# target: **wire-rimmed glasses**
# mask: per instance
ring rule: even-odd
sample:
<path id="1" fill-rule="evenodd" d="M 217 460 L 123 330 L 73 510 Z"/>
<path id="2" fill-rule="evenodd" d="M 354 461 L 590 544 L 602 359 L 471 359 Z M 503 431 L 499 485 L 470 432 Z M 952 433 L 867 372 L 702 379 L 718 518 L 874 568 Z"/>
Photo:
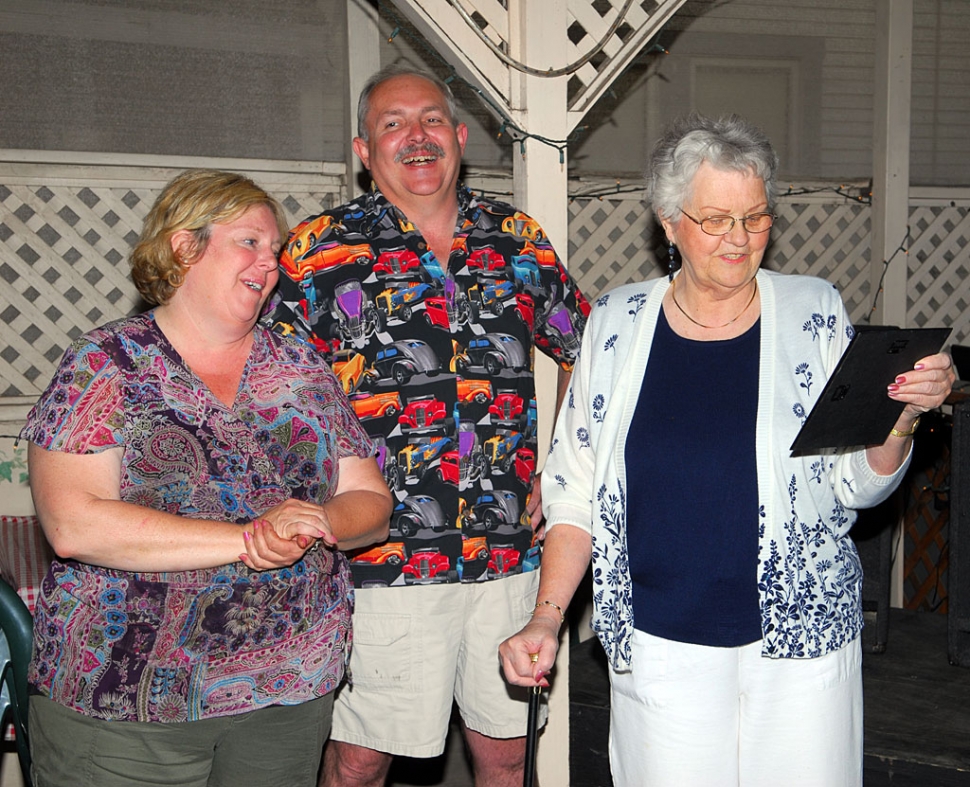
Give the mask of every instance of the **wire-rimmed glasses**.
<path id="1" fill-rule="evenodd" d="M 712 215 L 699 220 L 689 215 L 681 208 L 682 214 L 701 227 L 702 231 L 709 235 L 716 236 L 726 235 L 732 231 L 736 223 L 740 222 L 745 230 L 749 233 L 760 233 L 768 231 L 772 227 L 775 217 L 774 213 L 762 212 L 752 214 L 739 218 L 727 215 Z"/>

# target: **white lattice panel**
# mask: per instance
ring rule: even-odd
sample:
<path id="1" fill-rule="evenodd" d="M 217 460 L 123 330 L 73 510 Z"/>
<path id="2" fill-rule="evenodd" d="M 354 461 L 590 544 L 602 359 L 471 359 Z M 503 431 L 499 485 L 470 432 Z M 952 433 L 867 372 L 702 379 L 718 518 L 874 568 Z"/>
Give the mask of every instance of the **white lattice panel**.
<path id="1" fill-rule="evenodd" d="M 908 295 L 907 322 L 913 325 L 948 325 L 953 328 L 952 343 L 965 343 L 970 337 L 970 222 L 970 212 L 966 207 L 942 206 L 921 206 L 911 210 L 910 217 L 911 244 L 908 259 Z M 941 321 L 941 315 L 945 315 L 945 321 Z"/>
<path id="2" fill-rule="evenodd" d="M 0 299 L 0 318 L 5 332 L 6 345 L 0 353 L 0 373 L 8 384 L 4 396 L 37 393 L 47 383 L 53 366 L 70 340 L 85 329 L 135 311 L 139 298 L 128 276 L 126 256 L 152 196 L 130 190 L 122 190 L 15 185 L 0 188 L 0 203 L 4 207 L 0 229 L 3 244 L 0 248 L 0 274 L 8 285 Z"/>
<path id="3" fill-rule="evenodd" d="M 78 167 L 72 178 L 64 179 L 64 167 L 56 167 L 56 176 L 23 176 L 21 168 L 13 167 L 6 178 L 0 171 L 0 336 L 0 398 L 38 395 L 47 384 L 67 344 L 81 333 L 105 322 L 134 313 L 144 307 L 130 277 L 127 257 L 139 234 L 143 220 L 162 187 L 177 172 L 130 168 L 124 181 L 96 169 Z M 261 171 L 250 175 L 281 201 L 292 223 L 343 201 L 342 179 L 327 175 L 316 178 Z"/>
<path id="4" fill-rule="evenodd" d="M 772 230 L 772 240 L 766 256 L 766 267 L 780 272 L 813 275 L 829 280 L 838 287 L 853 321 L 861 322 L 871 309 L 869 273 L 870 245 L 870 208 L 857 203 L 820 204 L 795 202 L 796 198 L 787 198 L 776 206 L 777 220 Z"/>
<path id="5" fill-rule="evenodd" d="M 653 278 L 667 272 L 663 260 L 658 264 L 655 250 L 657 246 L 656 225 L 651 214 L 641 202 L 629 199 L 577 199 L 571 200 L 569 208 L 569 269 L 588 298 L 594 298 L 604 291 L 628 282 Z M 663 238 L 661 233 L 658 240 L 662 248 Z"/>
<path id="6" fill-rule="evenodd" d="M 562 55 L 561 62 L 529 62 L 528 47 L 516 47 L 512 41 L 518 36 L 527 41 L 543 32 L 532 30 L 518 30 L 515 17 L 520 5 L 506 0 L 461 0 L 460 4 L 447 0 L 398 0 L 396 5 L 425 36 L 442 48 L 450 51 L 480 78 L 480 86 L 494 102 L 508 112 L 512 111 L 512 70 L 530 73 L 542 72 L 548 79 L 566 79 L 571 127 L 575 127 L 586 113 L 686 0 L 565 0 L 567 35 L 557 46 Z M 541 0 L 527 0 L 539 6 Z"/>
<path id="7" fill-rule="evenodd" d="M 98 324 L 141 308 L 128 274 L 127 255 L 151 203 L 174 171 L 147 170 L 122 181 L 95 167 L 77 168 L 77 175 L 66 179 L 62 165 L 56 177 L 24 176 L 22 168 L 0 169 L 0 392 L 1 398 L 37 396 L 70 339 Z M 856 323 L 864 319 L 871 309 L 869 207 L 832 194 L 828 199 L 818 195 L 782 197 L 765 264 L 775 271 L 820 275 L 838 286 Z M 629 281 L 649 279 L 666 274 L 666 244 L 650 212 L 637 195 L 579 196 L 580 190 L 601 194 L 606 191 L 587 181 L 576 184 L 569 208 L 569 266 L 590 299 Z M 970 341 L 970 218 L 965 200 L 959 204 L 942 196 L 936 201 L 923 197 L 911 209 L 911 251 L 892 262 L 908 266 L 908 325 L 952 325 L 954 343 Z M 248 173 L 280 199 L 293 222 L 343 201 L 342 176 L 262 172 Z M 469 178 L 470 187 L 502 192 L 509 178 L 494 175 Z"/>

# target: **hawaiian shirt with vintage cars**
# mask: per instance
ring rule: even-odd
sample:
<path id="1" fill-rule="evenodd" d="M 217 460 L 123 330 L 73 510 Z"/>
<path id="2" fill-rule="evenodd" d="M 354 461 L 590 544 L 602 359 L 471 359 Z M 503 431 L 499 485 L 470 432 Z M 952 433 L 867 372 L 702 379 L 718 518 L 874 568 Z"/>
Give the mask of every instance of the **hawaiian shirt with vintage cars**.
<path id="1" fill-rule="evenodd" d="M 276 330 L 308 339 L 329 360 L 364 427 L 378 445 L 378 461 L 396 501 L 387 542 L 349 555 L 356 587 L 489 580 L 538 568 L 540 550 L 525 510 L 536 468 L 536 405 L 533 372 L 533 347 L 541 349 L 569 371 L 575 361 L 589 307 L 536 221 L 508 205 L 478 196 L 459 186 L 459 217 L 449 260 L 439 261 L 407 218 L 378 191 L 304 221 L 292 231 L 282 255 L 280 284 L 269 319 Z"/>

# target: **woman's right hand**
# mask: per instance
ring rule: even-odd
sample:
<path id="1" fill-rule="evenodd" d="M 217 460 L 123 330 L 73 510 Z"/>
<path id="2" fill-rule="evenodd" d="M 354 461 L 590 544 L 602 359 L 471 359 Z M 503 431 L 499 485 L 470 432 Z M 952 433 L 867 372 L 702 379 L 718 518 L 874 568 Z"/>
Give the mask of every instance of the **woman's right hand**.
<path id="1" fill-rule="evenodd" d="M 559 649 L 559 623 L 549 617 L 537 615 L 520 631 L 500 644 L 499 651 L 500 659 L 505 677 L 510 684 L 528 687 L 541 686 L 546 687 L 550 686 L 546 677 L 552 669 Z"/>
<path id="2" fill-rule="evenodd" d="M 326 512 L 321 505 L 295 499 L 289 499 L 265 512 L 262 517 L 255 520 L 244 530 L 243 537 L 247 551 L 239 557 L 249 567 L 258 570 L 269 570 L 291 565 L 301 559 L 308 549 L 319 539 L 331 548 L 336 544 Z"/>

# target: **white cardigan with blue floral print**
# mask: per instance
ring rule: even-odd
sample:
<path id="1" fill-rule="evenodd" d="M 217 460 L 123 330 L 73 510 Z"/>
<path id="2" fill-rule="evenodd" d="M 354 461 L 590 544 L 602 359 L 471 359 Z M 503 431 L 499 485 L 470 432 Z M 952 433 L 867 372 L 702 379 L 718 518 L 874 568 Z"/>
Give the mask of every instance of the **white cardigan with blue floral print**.
<path id="1" fill-rule="evenodd" d="M 908 467 L 909 457 L 892 476 L 879 476 L 869 465 L 863 449 L 792 458 L 788 449 L 854 333 L 839 294 L 830 283 L 811 277 L 779 274 L 762 270 L 757 275 L 761 301 L 760 375 L 756 435 L 759 508 L 759 563 L 757 570 L 762 622 L 762 654 L 769 657 L 812 658 L 839 649 L 860 635 L 862 572 L 857 552 L 848 534 L 859 509 L 876 505 L 891 495 Z M 551 527 L 567 523 L 591 533 L 594 601 L 592 624 L 616 671 L 631 668 L 630 639 L 634 626 L 626 534 L 625 444 L 650 352 L 654 330 L 668 282 L 665 278 L 618 287 L 597 300 L 584 335 L 580 358 L 573 373 L 568 401 L 558 420 L 542 478 L 543 509 Z M 691 479 L 668 479 L 690 493 Z M 716 381 L 711 380 L 711 395 L 717 396 Z"/>

